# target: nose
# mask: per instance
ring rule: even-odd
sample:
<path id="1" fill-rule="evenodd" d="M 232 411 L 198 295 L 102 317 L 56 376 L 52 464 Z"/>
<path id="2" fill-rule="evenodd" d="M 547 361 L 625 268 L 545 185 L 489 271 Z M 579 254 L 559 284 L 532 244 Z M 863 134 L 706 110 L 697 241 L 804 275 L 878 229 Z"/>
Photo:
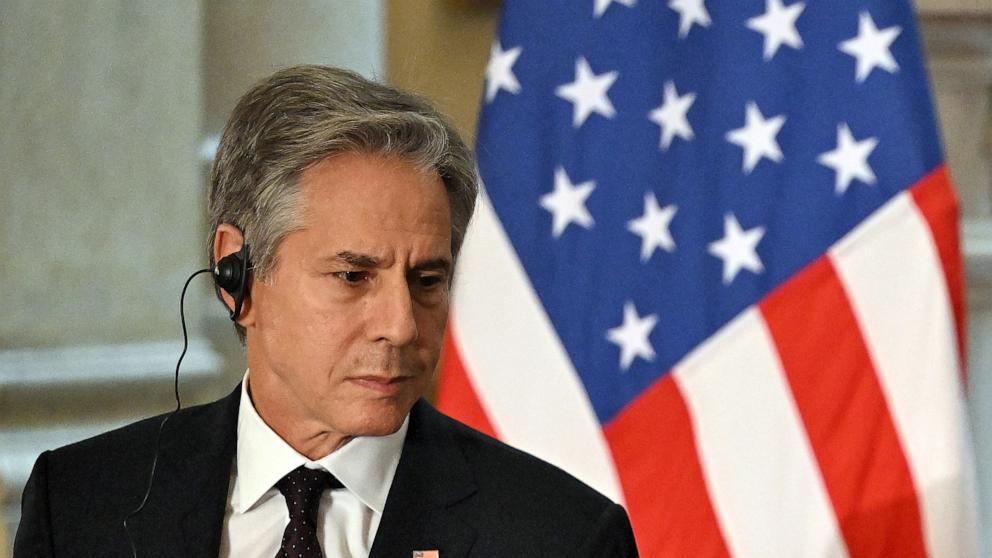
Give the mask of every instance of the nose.
<path id="1" fill-rule="evenodd" d="M 397 278 L 396 280 L 386 281 L 380 284 L 376 292 L 375 301 L 370 310 L 369 320 L 371 337 L 376 341 L 384 340 L 393 346 L 401 347 L 410 344 L 418 338 L 418 328 L 414 313 L 414 305 L 409 286 L 406 280 Z"/>

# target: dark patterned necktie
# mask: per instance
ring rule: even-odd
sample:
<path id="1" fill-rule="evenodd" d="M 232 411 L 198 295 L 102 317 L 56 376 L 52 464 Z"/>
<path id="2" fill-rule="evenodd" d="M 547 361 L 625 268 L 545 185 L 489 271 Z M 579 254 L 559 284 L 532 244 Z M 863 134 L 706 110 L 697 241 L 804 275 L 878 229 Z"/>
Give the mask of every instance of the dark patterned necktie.
<path id="1" fill-rule="evenodd" d="M 285 498 L 289 513 L 289 522 L 285 529 L 280 549 L 275 558 L 324 558 L 317 537 L 317 525 L 318 509 L 322 492 L 326 489 L 342 488 L 343 486 L 334 476 L 323 470 L 315 470 L 300 466 L 286 475 L 275 484 Z"/>

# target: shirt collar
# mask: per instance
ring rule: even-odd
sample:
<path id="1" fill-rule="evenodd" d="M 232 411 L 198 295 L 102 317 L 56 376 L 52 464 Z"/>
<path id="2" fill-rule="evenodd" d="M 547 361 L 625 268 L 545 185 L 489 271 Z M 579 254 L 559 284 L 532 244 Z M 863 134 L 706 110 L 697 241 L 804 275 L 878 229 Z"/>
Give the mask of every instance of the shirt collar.
<path id="1" fill-rule="evenodd" d="M 237 431 L 236 476 L 232 505 L 237 512 L 244 513 L 256 504 L 268 490 L 287 473 L 302 465 L 312 468 L 323 468 L 332 474 L 365 505 L 381 515 L 399 461 L 409 424 L 409 414 L 395 433 L 385 436 L 370 436 L 356 437 L 334 452 L 316 461 L 312 461 L 296 451 L 268 426 L 258 414 L 251 401 L 248 391 L 249 372 L 246 372 L 243 382 Z"/>

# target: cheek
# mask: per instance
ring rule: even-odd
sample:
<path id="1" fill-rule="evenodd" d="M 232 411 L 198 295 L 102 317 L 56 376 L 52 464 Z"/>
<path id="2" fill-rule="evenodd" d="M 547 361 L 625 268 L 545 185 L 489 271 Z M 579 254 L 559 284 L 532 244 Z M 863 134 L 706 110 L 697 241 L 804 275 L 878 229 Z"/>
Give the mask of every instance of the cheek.
<path id="1" fill-rule="evenodd" d="M 305 305 L 294 318 L 296 325 L 292 342 L 296 345 L 297 359 L 309 368 L 321 370 L 333 377 L 341 376 L 343 370 L 350 370 L 359 367 L 368 348 L 364 340 L 362 320 L 362 311 L 359 305 L 335 304 Z"/>
<path id="2" fill-rule="evenodd" d="M 319 352 L 319 348 L 333 338 L 332 334 L 333 314 L 321 310 L 312 298 L 304 294 L 304 289 L 299 285 L 285 281 L 264 290 L 259 300 L 258 327 L 271 355 L 282 355 L 279 360 L 296 361 L 314 358 Z"/>
<path id="3" fill-rule="evenodd" d="M 303 323 L 298 317 L 300 310 L 296 307 L 300 301 L 286 292 L 290 289 L 280 288 L 273 288 L 268 291 L 260 306 L 260 326 L 266 330 L 269 337 L 277 338 L 285 342 L 297 338 L 299 332 L 294 330 Z"/>
<path id="4" fill-rule="evenodd" d="M 418 327 L 418 337 L 419 345 L 425 349 L 438 353 L 443 343 L 444 332 L 446 327 L 448 312 L 448 305 L 444 304 L 434 308 L 423 308 L 417 317 Z"/>
<path id="5" fill-rule="evenodd" d="M 268 326 L 277 328 L 284 337 L 293 337 L 301 340 L 319 338 L 321 333 L 334 325 L 335 319 L 339 313 L 334 311 L 333 305 L 327 299 L 326 294 L 321 291 L 319 282 L 300 278 L 295 279 L 287 278 L 271 289 L 267 302 L 266 309 L 269 315 Z"/>

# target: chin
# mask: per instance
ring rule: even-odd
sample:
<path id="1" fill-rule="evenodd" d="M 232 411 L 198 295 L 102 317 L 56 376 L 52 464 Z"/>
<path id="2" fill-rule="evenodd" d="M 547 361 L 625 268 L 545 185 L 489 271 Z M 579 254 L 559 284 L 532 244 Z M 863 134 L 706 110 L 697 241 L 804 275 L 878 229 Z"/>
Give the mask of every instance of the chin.
<path id="1" fill-rule="evenodd" d="M 364 401 L 350 418 L 348 432 L 354 436 L 385 436 L 395 433 L 402 425 L 413 403 L 406 404 L 393 400 Z"/>

